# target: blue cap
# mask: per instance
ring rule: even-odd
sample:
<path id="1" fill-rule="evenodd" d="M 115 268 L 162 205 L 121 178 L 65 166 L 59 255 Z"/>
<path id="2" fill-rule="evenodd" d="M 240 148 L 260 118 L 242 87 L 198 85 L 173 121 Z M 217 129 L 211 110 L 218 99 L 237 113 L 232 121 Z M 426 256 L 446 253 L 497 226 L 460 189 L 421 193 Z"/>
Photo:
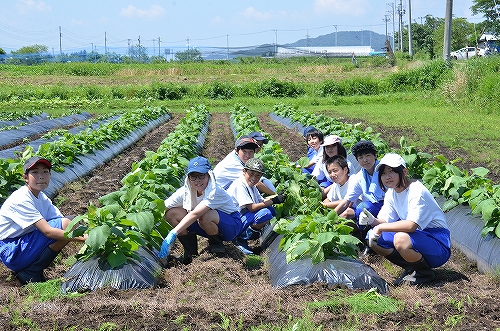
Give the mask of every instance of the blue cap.
<path id="1" fill-rule="evenodd" d="M 303 132 L 303 137 L 306 137 L 308 132 L 314 131 L 318 131 L 317 130 L 314 126 L 309 126 L 305 128 Z"/>
<path id="2" fill-rule="evenodd" d="M 263 141 L 264 144 L 266 144 L 268 143 L 268 139 L 260 132 L 252 132 L 246 136 L 250 137 L 258 141 Z"/>
<path id="3" fill-rule="evenodd" d="M 201 156 L 197 156 L 189 161 L 187 172 L 189 174 L 195 172 L 204 174 L 211 170 L 211 166 L 209 162 L 206 158 Z"/>

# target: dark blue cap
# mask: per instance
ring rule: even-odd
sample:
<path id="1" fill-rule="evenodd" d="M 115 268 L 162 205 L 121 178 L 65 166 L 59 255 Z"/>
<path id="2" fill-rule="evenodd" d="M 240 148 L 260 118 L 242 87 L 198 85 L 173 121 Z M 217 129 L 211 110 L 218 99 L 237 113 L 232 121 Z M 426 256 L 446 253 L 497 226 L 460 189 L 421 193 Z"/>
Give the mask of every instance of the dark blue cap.
<path id="1" fill-rule="evenodd" d="M 197 156 L 189 161 L 188 168 L 187 170 L 188 174 L 195 172 L 199 173 L 204 174 L 211 170 L 211 166 L 209 162 L 206 158 L 201 156 Z"/>

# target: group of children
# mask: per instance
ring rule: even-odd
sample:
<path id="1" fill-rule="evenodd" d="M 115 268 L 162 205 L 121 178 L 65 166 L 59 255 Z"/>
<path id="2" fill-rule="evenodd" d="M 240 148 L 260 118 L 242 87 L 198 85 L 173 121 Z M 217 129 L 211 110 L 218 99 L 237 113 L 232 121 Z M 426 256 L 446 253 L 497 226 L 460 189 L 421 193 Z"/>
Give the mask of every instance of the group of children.
<path id="1" fill-rule="evenodd" d="M 449 259 L 451 251 L 450 235 L 444 214 L 432 195 L 420 182 L 409 179 L 405 161 L 400 155 L 388 153 L 378 162 L 376 147 L 371 141 L 361 140 L 352 146 L 351 151 L 362 169 L 354 175 L 350 173 L 351 165 L 347 158 L 347 152 L 339 136 L 331 135 L 324 137 L 322 132 L 311 126 L 303 131 L 308 147 L 309 164 L 301 170 L 316 179 L 323 193 L 323 205 L 334 210 L 342 217 L 353 221 L 354 233 L 371 249 L 404 269 L 401 276 L 395 281 L 396 285 L 406 281 L 412 284 L 426 283 L 436 278 L 432 269 L 442 265 Z M 225 253 L 225 242 L 232 242 L 245 254 L 259 254 L 260 247 L 250 247 L 248 241 L 258 239 L 266 226 L 276 214 L 273 205 L 286 201 L 286 195 L 276 193 L 276 189 L 266 177 L 264 163 L 254 156 L 268 140 L 262 133 L 254 132 L 238 139 L 234 149 L 213 169 L 206 157 L 198 156 L 189 161 L 183 186 L 165 200 L 165 219 L 172 227 L 161 246 L 159 257 L 166 258 L 176 238 L 183 245 L 183 254 L 178 261 L 188 265 L 198 253 L 198 235 L 208 238 L 209 250 L 216 254 Z M 23 177 L 26 184 L 7 199 L 0 209 L 0 258 L 5 265 L 15 272 L 21 283 L 45 281 L 43 272 L 69 240 L 84 242 L 86 237 L 68 239 L 63 236 L 69 222 L 41 191 L 49 185 L 51 164 L 47 159 L 33 157 L 25 162 Z"/>
<path id="2" fill-rule="evenodd" d="M 383 256 L 393 263 L 404 268 L 401 274 L 394 282 L 395 286 L 405 282 L 416 285 L 430 282 L 436 277 L 432 268 L 441 266 L 449 259 L 451 252 L 451 240 L 444 213 L 431 194 L 421 182 L 409 179 L 405 161 L 399 154 L 388 153 L 379 162 L 375 145 L 371 141 L 363 140 L 359 141 L 352 146 L 351 151 L 361 168 L 356 174 L 350 174 L 351 165 L 347 158 L 347 154 L 340 137 L 331 135 L 324 138 L 323 133 L 313 127 L 307 127 L 303 134 L 308 144 L 308 156 L 310 163 L 302 170 L 316 179 L 322 190 L 324 198 L 323 205 L 336 211 L 339 216 L 353 220 L 354 233 L 367 246 L 367 250 Z"/>

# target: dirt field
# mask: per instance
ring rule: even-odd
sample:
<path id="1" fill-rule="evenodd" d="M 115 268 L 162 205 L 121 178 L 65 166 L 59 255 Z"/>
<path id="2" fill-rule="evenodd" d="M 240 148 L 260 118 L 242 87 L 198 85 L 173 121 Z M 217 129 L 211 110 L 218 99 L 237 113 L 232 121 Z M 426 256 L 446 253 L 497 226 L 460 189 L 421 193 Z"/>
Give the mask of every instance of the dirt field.
<path id="1" fill-rule="evenodd" d="M 250 330 L 252 326 L 261 326 L 261 330 L 272 329 L 263 325 L 288 325 L 289 317 L 304 318 L 307 311 L 311 321 L 322 326 L 321 330 L 356 330 L 360 329 L 389 330 L 494 330 L 500 326 L 500 292 L 498 278 L 478 273 L 476 266 L 455 249 L 448 263 L 436 270 L 437 279 L 429 285 L 419 288 L 404 285 L 398 288 L 390 287 L 389 296 L 402 301 L 405 306 L 399 311 L 378 316 L 374 314 L 355 314 L 346 307 L 334 311 L 327 309 L 307 310 L 305 303 L 330 299 L 332 289 L 319 283 L 308 286 L 292 286 L 282 289 L 274 289 L 270 284 L 265 263 L 251 268 L 245 266 L 245 257 L 231 244 L 226 242 L 227 254 L 223 257 L 214 257 L 206 251 L 206 239 L 199 238 L 201 254 L 190 265 L 165 269 L 158 289 L 120 291 L 112 289 L 99 290 L 77 298 L 62 298 L 48 303 L 26 302 L 26 294 L 4 265 L 0 266 L 0 299 L 2 307 L 9 307 L 0 312 L 0 330 L 157 330 Z M 137 144 L 109 163 L 100 167 L 89 176 L 64 188 L 53 201 L 63 201 L 59 208 L 65 214 L 81 214 L 86 211 L 89 202 L 120 187 L 120 179 L 130 171 L 131 163 L 144 158 L 144 150 L 156 150 L 161 142 L 180 120 L 179 115 L 175 113 L 172 120 L 151 132 Z M 216 162 L 222 159 L 234 146 L 228 114 L 214 113 L 211 119 L 210 127 L 203 154 Z M 305 154 L 305 145 L 301 135 L 285 128 L 273 121 L 265 114 L 260 114 L 259 119 L 262 128 L 281 144 L 284 151 L 294 161 Z M 372 257 L 365 261 L 390 283 L 400 270 L 384 267 L 382 258 Z M 52 278 L 62 277 L 69 267 L 60 262 L 47 269 L 46 276 Z M 71 245 L 63 251 L 62 259 L 77 252 L 78 245 Z M 384 130 L 384 139 L 391 133 Z M 454 151 L 442 151 L 446 154 Z"/>

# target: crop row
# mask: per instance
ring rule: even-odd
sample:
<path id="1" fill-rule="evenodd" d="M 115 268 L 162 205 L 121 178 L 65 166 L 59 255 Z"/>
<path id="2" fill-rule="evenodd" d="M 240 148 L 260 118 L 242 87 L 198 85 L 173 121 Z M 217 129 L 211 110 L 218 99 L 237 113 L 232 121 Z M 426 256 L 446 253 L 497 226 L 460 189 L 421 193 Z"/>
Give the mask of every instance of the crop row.
<path id="1" fill-rule="evenodd" d="M 116 145 L 118 140 L 122 139 L 128 136 L 139 127 L 163 115 L 168 115 L 167 108 L 155 107 L 131 111 L 125 113 L 117 119 L 102 125 L 97 129 L 93 130 L 89 128 L 76 134 L 66 133 L 57 140 L 45 143 L 39 146 L 36 152 L 30 145 L 23 151 L 20 158 L 8 159 L 0 159 L 0 180 L 1 184 L 0 191 L 0 203 L 2 203 L 10 193 L 19 187 L 24 184 L 21 177 L 23 164 L 25 160 L 35 154 L 48 159 L 53 163 L 53 169 L 57 172 L 64 172 L 65 168 L 80 167 L 79 163 L 83 155 L 93 154 L 110 146 L 108 145 Z M 98 162 L 103 162 L 107 159 L 103 155 Z M 82 176 L 87 173 L 79 173 L 78 176 Z M 114 155 L 107 151 L 107 154 Z"/>
<path id="2" fill-rule="evenodd" d="M 435 197 L 441 196 L 448 200 L 443 205 L 443 210 L 447 211 L 461 204 L 468 204 L 471 208 L 473 215 L 480 213 L 485 225 L 481 233 L 483 237 L 489 234 L 493 234 L 500 238 L 500 185 L 494 185 L 486 176 L 490 170 L 483 167 L 479 167 L 468 170 L 461 170 L 442 155 L 433 156 L 427 153 L 419 152 L 412 146 L 408 146 L 404 137 L 400 137 L 400 150 L 393 151 L 402 155 L 407 164 L 410 176 L 421 180 L 426 187 L 432 192 Z M 378 134 L 373 134 L 372 129 L 367 127 L 364 134 L 354 125 L 345 125 L 332 118 L 314 114 L 306 111 L 301 111 L 288 105 L 280 104 L 274 107 L 274 113 L 284 118 L 288 118 L 292 121 L 306 126 L 313 125 L 324 132 L 340 135 L 348 147 L 361 138 L 373 140 L 381 157 L 388 151 L 387 144 Z"/>
<path id="3" fill-rule="evenodd" d="M 329 210 L 321 205 L 321 195 L 318 184 L 314 179 L 306 177 L 295 165 L 283 151 L 278 143 L 270 137 L 257 156 L 264 162 L 266 169 L 266 175 L 276 187 L 278 192 L 282 191 L 286 192 L 286 199 L 284 203 L 276 206 L 277 220 L 274 230 L 283 236 L 280 242 L 280 248 L 286 252 L 286 258 L 287 262 L 293 261 L 309 255 L 314 263 L 322 262 L 327 256 L 345 255 L 355 257 L 358 239 L 350 235 L 352 228 L 348 225 L 349 221 L 338 217 L 336 213 Z M 255 131 L 262 131 L 255 114 L 243 106 L 237 105 L 231 111 L 231 118 L 233 127 L 238 136 Z M 308 162 L 306 158 L 298 161 L 304 165 Z M 264 131 L 263 135 L 269 136 Z"/>
<path id="4" fill-rule="evenodd" d="M 71 237 L 88 233 L 88 238 L 85 244 L 77 255 L 77 259 L 84 260 L 97 256 L 107 261 L 112 268 L 117 267 L 125 263 L 130 259 L 141 260 L 136 252 L 141 247 L 146 247 L 150 249 L 159 249 L 163 239 L 171 228 L 163 219 L 165 210 L 164 199 L 170 195 L 181 186 L 189 159 L 198 154 L 203 146 L 205 136 L 207 132 L 209 113 L 206 107 L 201 104 L 188 110 L 186 115 L 175 128 L 162 142 L 156 152 L 147 151 L 144 159 L 137 163 L 133 163 L 132 169 L 122 180 L 122 187 L 118 190 L 99 198 L 100 208 L 91 204 L 85 214 L 77 216 L 67 229 L 67 235 Z"/>

